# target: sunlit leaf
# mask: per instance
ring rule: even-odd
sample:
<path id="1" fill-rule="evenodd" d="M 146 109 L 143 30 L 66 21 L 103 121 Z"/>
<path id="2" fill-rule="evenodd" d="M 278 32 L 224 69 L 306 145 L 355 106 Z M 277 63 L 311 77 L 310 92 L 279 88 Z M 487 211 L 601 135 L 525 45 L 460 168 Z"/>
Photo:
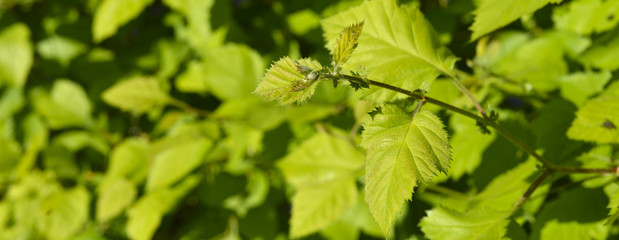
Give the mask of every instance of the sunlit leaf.
<path id="1" fill-rule="evenodd" d="M 611 78 L 611 73 L 607 71 L 597 73 L 595 72 L 579 72 L 564 76 L 559 79 L 560 83 L 561 94 L 564 98 L 569 100 L 578 106 L 585 102 L 587 98 L 603 90 L 603 89 L 606 84 Z"/>
<path id="2" fill-rule="evenodd" d="M 135 184 L 123 178 L 109 178 L 100 185 L 99 196 L 97 199 L 96 208 L 96 219 L 99 221 L 107 221 L 119 215 L 127 207 L 133 202 L 137 195 L 137 188 Z"/>
<path id="3" fill-rule="evenodd" d="M 602 143 L 619 143 L 619 132 L 618 128 L 619 124 L 619 82 L 615 82 L 603 91 L 599 96 L 588 101 L 580 108 L 576 114 L 576 118 L 567 132 L 568 137 L 574 139 Z"/>
<path id="4" fill-rule="evenodd" d="M 127 210 L 128 221 L 126 225 L 126 230 L 129 237 L 135 240 L 145 240 L 152 239 L 153 235 L 159 226 L 164 214 L 168 212 L 175 204 L 178 200 L 186 194 L 198 184 L 200 180 L 198 176 L 190 176 L 172 188 L 166 188 L 151 192 L 142 197 Z"/>
<path id="5" fill-rule="evenodd" d="M 210 91 L 218 98 L 224 100 L 231 100 L 251 95 L 252 91 L 256 88 L 264 72 L 264 64 L 259 54 L 255 51 L 245 46 L 241 45 L 230 44 L 212 50 L 205 56 L 203 68 L 204 68 L 204 78 Z"/>
<path id="6" fill-rule="evenodd" d="M 436 34 L 430 25 L 417 8 L 411 7 L 398 6 L 395 0 L 385 0 L 383 1 L 367 1 L 360 5 L 321 21 L 322 27 L 330 47 L 335 45 L 335 40 L 345 28 L 355 23 L 364 22 L 363 30 L 360 35 L 358 46 L 346 65 L 356 68 L 359 64 L 369 70 L 368 78 L 406 89 L 413 90 L 420 88 L 428 91 L 432 82 L 440 75 L 453 75 L 453 68 L 456 58 L 439 42 Z M 385 90 L 369 89 L 369 98 L 376 101 L 392 100 L 405 97 L 392 91 Z"/>
<path id="7" fill-rule="evenodd" d="M 619 31 L 615 31 L 609 32 L 603 35 L 598 40 L 594 42 L 593 46 L 586 51 L 581 57 L 580 60 L 585 64 L 598 68 L 605 70 L 614 70 L 619 69 L 619 61 L 616 60 L 616 57 L 619 53 Z"/>
<path id="8" fill-rule="evenodd" d="M 552 17 L 555 24 L 556 28 L 567 30 L 580 34 L 590 34 L 594 32 L 598 33 L 604 31 L 609 30 L 615 27 L 619 21 L 619 2 L 611 0 L 604 1 L 600 0 L 581 0 L 577 1 L 572 1 L 564 5 L 554 9 Z"/>
<path id="9" fill-rule="evenodd" d="M 285 56 L 273 64 L 267 71 L 267 73 L 254 92 L 256 94 L 265 100 L 270 101 L 278 100 L 279 104 L 283 105 L 295 102 L 300 103 L 310 98 L 314 92 L 318 82 L 308 78 L 298 70 L 298 66 L 304 66 L 316 71 L 321 69 L 323 67 L 317 62 L 310 59 L 303 59 L 295 61 Z"/>
<path id="10" fill-rule="evenodd" d="M 345 141 L 323 133 L 318 133 L 304 143 L 284 158 L 278 165 L 283 172 L 287 181 L 293 185 L 297 191 L 292 200 L 293 204 L 290 233 L 291 237 L 300 237 L 322 229 L 338 218 L 349 207 L 354 204 L 357 199 L 357 189 L 355 185 L 355 180 L 363 166 L 363 157 L 351 144 Z"/>
<path id="11" fill-rule="evenodd" d="M 358 44 L 358 40 L 363 28 L 364 23 L 361 22 L 347 27 L 343 30 L 337 39 L 336 44 L 332 51 L 333 59 L 335 66 L 340 66 L 347 62 L 350 57 L 356 48 Z"/>
<path id="12" fill-rule="evenodd" d="M 56 60 L 64 66 L 68 65 L 72 59 L 85 52 L 87 47 L 84 43 L 65 37 L 57 35 L 54 35 L 37 43 L 37 52 L 44 58 L 52 60 Z"/>
<path id="13" fill-rule="evenodd" d="M 471 29 L 473 32 L 471 39 L 474 40 L 484 35 L 508 24 L 524 15 L 532 13 L 537 10 L 550 3 L 559 3 L 563 0 L 503 0 L 499 1 L 489 0 L 482 0 L 475 13 L 475 19 Z"/>
<path id="14" fill-rule="evenodd" d="M 113 86 L 102 93 L 102 97 L 105 102 L 113 106 L 126 111 L 130 111 L 138 113 L 144 113 L 157 107 L 160 107 L 166 104 L 170 101 L 170 97 L 161 88 L 157 80 L 153 78 L 143 77 L 136 77 L 117 83 Z"/>
<path id="15" fill-rule="evenodd" d="M 470 240 L 493 240 L 502 239 L 506 232 L 506 228 L 509 222 L 506 218 L 511 212 L 502 212 L 491 209 L 483 208 L 478 208 L 473 211 L 462 213 L 439 207 L 427 212 L 427 216 L 423 218 L 420 224 L 422 230 L 429 239 L 447 239 Z"/>
<path id="16" fill-rule="evenodd" d="M 60 79 L 55 81 L 53 86 L 49 95 L 40 89 L 33 90 L 31 96 L 34 102 L 34 106 L 37 111 L 46 118 L 51 128 L 56 129 L 70 127 L 89 127 L 92 123 L 91 113 L 92 109 L 90 101 L 85 91 L 80 85 L 72 81 L 65 79 Z"/>
<path id="17" fill-rule="evenodd" d="M 493 131 L 489 134 L 485 134 L 480 131 L 474 120 L 462 117 L 458 115 L 454 115 L 451 119 L 450 125 L 454 129 L 454 133 L 450 140 L 453 153 L 453 160 L 449 174 L 453 178 L 457 180 L 465 174 L 472 174 L 480 164 L 484 150 L 493 142 L 497 134 Z"/>
<path id="18" fill-rule="evenodd" d="M 118 28 L 139 15 L 145 7 L 149 5 L 154 0 L 132 0 L 128 1 L 124 0 L 103 0 L 96 9 L 94 16 L 92 31 L 93 35 L 93 39 L 95 42 L 99 42 L 115 34 Z"/>
<path id="19" fill-rule="evenodd" d="M 146 187 L 147 191 L 151 191 L 167 187 L 181 179 L 200 164 L 203 160 L 204 155 L 213 143 L 203 137 L 202 139 L 197 139 L 190 143 L 174 146 L 161 152 L 155 156 L 153 163 L 149 172 Z"/>
<path id="20" fill-rule="evenodd" d="M 451 156 L 451 152 L 444 126 L 438 117 L 427 111 L 421 111 L 413 117 L 408 113 L 394 105 L 388 105 L 382 108 L 382 112 L 376 115 L 373 120 L 365 124 L 361 145 L 367 149 L 365 196 L 374 217 L 385 234 L 388 232 L 396 216 L 400 212 L 405 201 L 410 200 L 415 186 L 420 182 L 426 182 L 441 172 L 446 172 L 449 167 Z"/>
<path id="21" fill-rule="evenodd" d="M 204 48 L 205 43 L 209 42 L 212 35 L 211 26 L 211 9 L 216 1 L 213 0 L 165 0 L 162 2 L 176 11 L 180 12 L 186 19 L 187 25 L 183 35 L 194 49 L 202 51 Z"/>
<path id="22" fill-rule="evenodd" d="M 4 28 L 0 33 L 0 85 L 4 82 L 11 86 L 21 87 L 25 84 L 28 74 L 33 63 L 33 49 L 32 44 L 30 41 L 30 31 L 26 25 L 21 23 L 17 23 Z"/>
<path id="23" fill-rule="evenodd" d="M 65 190 L 54 193 L 45 198 L 41 203 L 40 214 L 41 218 L 38 220 L 40 229 L 48 239 L 69 239 L 77 233 L 86 222 L 89 215 L 90 195 L 87 189 L 81 186 L 69 190 Z"/>

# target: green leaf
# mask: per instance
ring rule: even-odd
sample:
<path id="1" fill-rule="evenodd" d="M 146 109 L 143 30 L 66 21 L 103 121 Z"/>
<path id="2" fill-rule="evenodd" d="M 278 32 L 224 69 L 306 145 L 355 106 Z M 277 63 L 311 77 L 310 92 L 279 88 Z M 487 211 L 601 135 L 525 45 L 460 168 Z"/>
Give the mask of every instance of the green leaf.
<path id="1" fill-rule="evenodd" d="M 484 151 L 494 140 L 496 136 L 495 132 L 493 131 L 489 134 L 482 133 L 476 125 L 474 120 L 463 117 L 459 115 L 452 115 L 450 122 L 450 126 L 455 130 L 450 142 L 453 154 L 453 160 L 449 174 L 455 180 L 457 180 L 465 174 L 472 174 L 479 165 L 482 160 L 482 155 Z"/>
<path id="2" fill-rule="evenodd" d="M 502 239 L 506 232 L 506 228 L 509 222 L 506 218 L 510 215 L 510 212 L 507 213 L 483 207 L 472 210 L 465 213 L 462 213 L 439 207 L 427 212 L 427 216 L 422 219 L 420 223 L 421 228 L 425 235 L 430 239 L 441 239 L 480 240 L 484 239 L 491 240 Z"/>
<path id="3" fill-rule="evenodd" d="M 96 208 L 96 220 L 104 222 L 110 220 L 123 212 L 135 199 L 137 195 L 137 188 L 135 184 L 123 178 L 117 177 L 119 178 L 108 178 L 100 185 L 99 196 L 97 199 Z"/>
<path id="4" fill-rule="evenodd" d="M 619 2 L 610 0 L 605 1 L 597 0 L 580 0 L 576 1 L 572 1 L 567 4 L 561 6 L 554 9 L 552 18 L 555 23 L 555 27 L 558 29 L 568 30 L 582 35 L 590 34 L 594 32 L 599 33 L 614 28 L 619 21 L 617 17 L 619 14 Z"/>
<path id="5" fill-rule="evenodd" d="M 4 119 L 9 118 L 23 107 L 25 100 L 23 94 L 23 90 L 19 88 L 10 87 L 3 90 L 0 99 L 0 122 Z"/>
<path id="6" fill-rule="evenodd" d="M 358 40 L 363 28 L 364 22 L 360 22 L 349 26 L 344 29 L 336 40 L 336 44 L 332 51 L 334 66 L 340 66 L 347 62 L 350 57 L 356 48 L 358 44 Z"/>
<path id="7" fill-rule="evenodd" d="M 80 85 L 72 81 L 65 79 L 55 80 L 49 95 L 40 89 L 36 89 L 32 91 L 31 98 L 37 111 L 46 118 L 51 128 L 56 129 L 71 127 L 89 127 L 92 123 L 91 113 L 92 109 L 91 104 L 85 91 Z"/>
<path id="8" fill-rule="evenodd" d="M 578 53 L 582 48 L 588 46 L 580 41 L 579 37 L 567 33 L 557 32 L 548 32 L 535 39 L 523 43 L 516 48 L 509 49 L 494 66 L 494 71 L 513 80 L 520 82 L 530 83 L 534 88 L 545 91 L 553 90 L 559 86 L 559 78 L 568 73 L 568 66 L 564 59 L 564 54 Z"/>
<path id="9" fill-rule="evenodd" d="M 252 91 L 257 87 L 261 77 L 264 72 L 264 64 L 259 54 L 255 51 L 243 45 L 229 44 L 216 49 L 211 50 L 205 57 L 204 62 L 204 78 L 210 91 L 217 97 L 222 100 L 231 100 L 251 95 Z"/>
<path id="10" fill-rule="evenodd" d="M 615 31 L 605 34 L 596 41 L 593 46 L 586 51 L 581 57 L 580 59 L 584 64 L 588 65 L 605 70 L 614 70 L 619 69 L 619 61 L 616 60 L 616 57 L 619 53 L 619 30 L 615 30 Z"/>
<path id="11" fill-rule="evenodd" d="M 85 44 L 74 40 L 70 38 L 65 37 L 58 35 L 54 35 L 37 43 L 37 51 L 43 58 L 57 61 L 64 66 L 67 66 L 70 62 L 73 59 L 87 50 Z"/>
<path id="12" fill-rule="evenodd" d="M 204 93 L 208 91 L 208 85 L 205 79 L 205 75 L 202 62 L 196 61 L 190 61 L 187 65 L 187 69 L 177 77 L 175 81 L 175 85 L 178 90 L 182 92 L 199 93 Z"/>
<path id="13" fill-rule="evenodd" d="M 89 212 L 90 196 L 88 191 L 83 187 L 79 186 L 70 190 L 59 191 L 51 194 L 42 201 L 39 211 L 38 227 L 48 239 L 71 239 L 82 227 L 86 222 L 88 218 Z"/>
<path id="14" fill-rule="evenodd" d="M 321 21 L 322 28 L 325 33 L 325 38 L 330 41 L 328 46 L 335 46 L 335 40 L 344 28 L 354 23 L 365 22 L 364 28 L 359 37 L 359 44 L 348 62 L 348 66 L 363 66 L 370 70 L 368 78 L 410 90 L 418 89 L 429 90 L 432 83 L 439 75 L 453 75 L 453 68 L 456 58 L 450 53 L 448 49 L 441 45 L 434 31 L 418 9 L 413 7 L 399 7 L 395 0 L 385 0 L 383 1 L 367 1 L 360 5 Z M 386 101 L 406 97 L 393 91 L 378 89 L 368 89 L 369 98 L 375 101 Z"/>
<path id="15" fill-rule="evenodd" d="M 447 135 L 439 118 L 427 111 L 421 111 L 411 118 L 411 115 L 398 107 L 391 105 L 387 105 L 369 122 L 364 125 L 361 145 L 367 149 L 365 196 L 374 217 L 384 233 L 388 233 L 394 220 L 402 208 L 405 201 L 410 200 L 415 186 L 420 182 L 426 182 L 441 172 L 446 172 L 449 167 L 451 156 Z"/>
<path id="16" fill-rule="evenodd" d="M 4 82 L 11 86 L 21 87 L 25 84 L 28 74 L 33 63 L 33 52 L 32 45 L 30 41 L 30 31 L 26 25 L 22 23 L 16 23 L 5 28 L 0 33 L 0 86 Z"/>
<path id="17" fill-rule="evenodd" d="M 195 187 L 200 181 L 199 177 L 195 176 L 190 176 L 172 188 L 166 188 L 151 192 L 148 193 L 137 201 L 136 203 L 129 208 L 127 213 L 128 219 L 126 226 L 127 235 L 132 239 L 137 240 L 145 240 L 152 239 L 153 235 L 160 224 L 164 214 L 168 212 L 187 192 Z"/>
<path id="18" fill-rule="evenodd" d="M 158 82 L 155 78 L 145 77 L 135 77 L 130 79 L 117 83 L 102 93 L 103 100 L 108 104 L 126 111 L 130 111 L 138 113 L 144 113 L 155 108 L 160 107 L 170 102 L 171 98 L 161 88 Z"/>
<path id="19" fill-rule="evenodd" d="M 600 221 L 592 223 L 588 223 L 576 221 L 562 222 L 556 220 L 552 220 L 547 222 L 542 230 L 541 235 L 541 240 L 552 240 L 557 239 L 572 240 L 595 239 L 607 239 L 608 231 L 607 227 Z"/>
<path id="20" fill-rule="evenodd" d="M 162 2 L 176 11 L 180 12 L 186 19 L 187 28 L 182 36 L 186 38 L 190 45 L 195 49 L 199 51 L 204 50 L 205 43 L 208 43 L 212 35 L 211 26 L 211 9 L 216 1 L 212 0 L 184 0 L 180 1 L 176 0 L 165 0 Z"/>
<path id="21" fill-rule="evenodd" d="M 114 35 L 119 27 L 123 25 L 139 15 L 145 7 L 149 5 L 154 0 L 133 0 L 129 1 L 121 0 L 103 0 L 97 8 L 94 14 L 93 24 L 92 28 L 93 40 L 98 43 L 107 38 Z"/>
<path id="22" fill-rule="evenodd" d="M 127 138 L 116 146 L 111 153 L 107 172 L 106 173 L 106 177 L 113 178 L 120 177 L 134 180 L 136 183 L 141 181 L 146 175 L 148 167 L 148 162 L 149 162 L 147 153 L 148 149 L 148 142 L 139 138 Z"/>
<path id="23" fill-rule="evenodd" d="M 611 78 L 611 73 L 608 71 L 604 71 L 599 73 L 593 72 L 579 72 L 564 76 L 560 78 L 559 77 L 561 93 L 562 97 L 569 100 L 578 106 L 582 105 L 587 99 L 589 97 L 603 90 L 603 89 L 606 84 Z"/>
<path id="24" fill-rule="evenodd" d="M 283 105 L 295 102 L 300 103 L 310 98 L 314 92 L 318 82 L 307 78 L 307 77 L 298 70 L 298 65 L 304 66 L 316 71 L 322 69 L 322 66 L 317 62 L 311 59 L 302 59 L 298 61 L 295 61 L 285 56 L 273 64 L 267 71 L 263 79 L 258 86 L 254 93 L 267 101 L 278 100 L 279 104 Z M 297 85 L 301 84 L 301 88 L 297 90 Z"/>
<path id="25" fill-rule="evenodd" d="M 566 132 L 575 118 L 576 107 L 568 101 L 562 100 L 554 100 L 545 104 L 539 111 L 539 115 L 531 124 L 531 128 L 536 138 L 536 144 L 537 148 L 542 149 L 545 157 L 556 163 L 560 163 L 577 155 L 577 150 L 582 147 L 582 143 L 569 139 L 568 138 Z"/>
<path id="26" fill-rule="evenodd" d="M 331 136 L 325 133 L 317 133 L 284 158 L 278 165 L 284 174 L 287 181 L 297 189 L 292 201 L 293 208 L 292 213 L 290 235 L 294 238 L 304 236 L 322 229 L 339 218 L 344 211 L 355 203 L 357 199 L 357 189 L 355 183 L 356 178 L 363 166 L 363 156 L 348 142 Z"/>
<path id="27" fill-rule="evenodd" d="M 602 143 L 619 143 L 619 131 L 617 128 L 619 125 L 619 82 L 614 82 L 603 92 L 599 96 L 584 103 L 584 105 L 580 108 L 576 114 L 576 118 L 567 132 L 568 137 L 574 139 Z"/>
<path id="28" fill-rule="evenodd" d="M 475 13 L 475 19 L 473 24 L 470 28 L 473 32 L 471 39 L 472 41 L 482 36 L 508 24 L 524 15 L 532 13 L 549 3 L 559 3 L 563 0 L 503 0 L 499 1 L 489 0 L 482 0 Z"/>
<path id="29" fill-rule="evenodd" d="M 203 158 L 207 150 L 211 148 L 212 142 L 205 138 L 201 138 L 185 144 L 174 146 L 159 153 L 155 156 L 149 172 L 146 187 L 147 191 L 152 191 L 170 186 L 182 178 L 203 162 Z"/>

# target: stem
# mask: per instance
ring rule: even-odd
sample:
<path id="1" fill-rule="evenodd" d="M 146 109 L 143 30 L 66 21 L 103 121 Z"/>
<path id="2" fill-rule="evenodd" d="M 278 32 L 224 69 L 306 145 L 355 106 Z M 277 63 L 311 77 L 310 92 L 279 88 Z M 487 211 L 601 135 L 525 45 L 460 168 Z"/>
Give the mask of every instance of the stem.
<path id="1" fill-rule="evenodd" d="M 519 139 L 514 136 L 491 119 L 486 117 L 482 117 L 463 109 L 441 101 L 430 97 L 423 96 L 408 90 L 384 83 L 349 75 L 340 74 L 342 75 L 332 76 L 332 77 L 339 80 L 344 79 L 352 82 L 356 82 L 361 84 L 365 83 L 397 92 L 441 107 L 448 110 L 458 113 L 494 128 L 497 132 L 542 163 L 546 168 L 553 171 L 571 173 L 615 173 L 619 176 L 619 167 L 605 168 L 582 168 L 556 165 L 537 153 L 535 150 Z"/>
<path id="2" fill-rule="evenodd" d="M 529 187 L 523 194 L 515 204 L 515 206 L 514 211 L 518 210 L 524 203 L 533 193 L 544 181 L 549 175 L 553 170 L 551 169 L 546 169 Z"/>
<path id="3" fill-rule="evenodd" d="M 484 118 L 489 119 L 488 115 L 486 113 L 479 103 L 463 84 L 455 77 L 454 76 L 450 76 L 452 81 L 454 84 L 463 94 L 469 98 L 474 105 L 477 110 L 481 113 Z"/>

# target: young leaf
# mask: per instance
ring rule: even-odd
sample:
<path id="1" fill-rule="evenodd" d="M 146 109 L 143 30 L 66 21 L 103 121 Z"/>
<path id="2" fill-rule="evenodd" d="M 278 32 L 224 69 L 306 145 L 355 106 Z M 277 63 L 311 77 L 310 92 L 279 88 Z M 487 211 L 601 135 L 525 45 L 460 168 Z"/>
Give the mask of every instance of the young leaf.
<path id="1" fill-rule="evenodd" d="M 355 183 L 358 172 L 363 168 L 363 156 L 348 142 L 331 136 L 325 133 L 318 133 L 305 142 L 298 148 L 281 161 L 278 165 L 284 174 L 288 182 L 298 190 L 292 200 L 293 204 L 290 234 L 292 238 L 301 237 L 324 228 L 332 222 L 339 218 L 346 208 L 353 205 L 357 198 L 357 190 Z"/>
<path id="2" fill-rule="evenodd" d="M 320 70 L 322 67 L 319 63 L 311 59 L 302 59 L 298 61 L 294 61 L 288 57 L 284 57 L 273 64 L 268 70 L 265 76 L 258 86 L 254 93 L 268 101 L 278 100 L 279 104 L 283 105 L 295 102 L 299 103 L 304 101 L 311 97 L 314 92 L 317 85 L 316 79 L 310 79 L 311 70 L 306 76 L 302 73 L 305 67 L 309 68 L 314 71 Z"/>
<path id="3" fill-rule="evenodd" d="M 576 114 L 576 118 L 567 132 L 568 137 L 578 140 L 590 141 L 600 143 L 619 143 L 619 131 L 616 126 L 619 126 L 619 82 L 614 82 L 602 93 L 597 97 L 588 101 L 580 108 Z"/>
<path id="4" fill-rule="evenodd" d="M 473 32 L 471 39 L 474 40 L 488 33 L 508 24 L 524 15 L 529 14 L 541 8 L 549 3 L 558 3 L 563 0 L 503 0 L 499 1 L 491 0 L 482 0 L 480 5 L 475 12 L 475 19 L 471 29 Z"/>
<path id="5" fill-rule="evenodd" d="M 161 89 L 156 79 L 145 77 L 136 77 L 131 79 L 117 83 L 113 86 L 102 93 L 102 97 L 105 102 L 113 106 L 126 111 L 131 111 L 139 113 L 144 113 L 156 107 L 159 107 L 164 105 L 170 101 L 170 97 Z"/>
<path id="6" fill-rule="evenodd" d="M 367 123 L 363 132 L 361 145 L 367 149 L 365 196 L 374 217 L 384 233 L 388 233 L 395 218 L 400 211 L 404 202 L 411 199 L 414 188 L 418 182 L 427 182 L 440 171 L 445 172 L 449 167 L 451 156 L 447 135 L 439 118 L 427 111 L 421 111 L 412 118 L 407 112 L 393 105 L 388 105 L 382 108 L 382 112 L 376 115 L 373 120 Z"/>
<path id="7" fill-rule="evenodd" d="M 364 28 L 359 37 L 359 44 L 355 51 L 354 57 L 349 59 L 348 64 L 352 66 L 362 65 L 370 70 L 368 78 L 390 84 L 405 89 L 421 89 L 428 90 L 433 81 L 440 75 L 452 75 L 456 59 L 439 41 L 432 27 L 417 8 L 403 7 L 398 6 L 395 0 L 385 0 L 383 1 L 366 1 L 360 5 L 323 20 L 321 24 L 327 40 L 331 40 L 329 46 L 335 45 L 333 41 L 337 38 L 342 29 L 354 23 L 364 22 Z M 370 93 L 369 98 L 376 101 L 386 101 L 405 97 L 392 91 L 377 88 L 366 90 Z"/>
<path id="8" fill-rule="evenodd" d="M 350 57 L 354 51 L 358 44 L 358 39 L 360 35 L 363 28 L 364 22 L 360 22 L 347 27 L 343 30 L 337 39 L 336 44 L 332 51 L 334 66 L 340 66 L 347 62 Z"/>

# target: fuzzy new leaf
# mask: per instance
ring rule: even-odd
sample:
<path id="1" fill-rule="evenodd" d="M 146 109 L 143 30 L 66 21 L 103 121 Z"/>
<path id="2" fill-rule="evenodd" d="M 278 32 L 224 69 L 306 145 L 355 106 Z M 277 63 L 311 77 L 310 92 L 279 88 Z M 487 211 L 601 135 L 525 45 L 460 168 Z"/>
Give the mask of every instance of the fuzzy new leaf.
<path id="1" fill-rule="evenodd" d="M 273 64 L 267 71 L 267 73 L 254 92 L 256 94 L 265 100 L 269 101 L 278 100 L 281 105 L 289 104 L 295 102 L 300 103 L 310 98 L 313 94 L 317 85 L 316 79 L 308 79 L 308 76 L 314 72 L 310 72 L 307 77 L 300 70 L 304 66 L 316 71 L 321 69 L 323 67 L 317 62 L 308 58 L 295 61 L 288 57 L 284 57 Z"/>
<path id="2" fill-rule="evenodd" d="M 358 44 L 358 40 L 363 28 L 364 22 L 359 22 L 361 23 L 354 24 L 344 29 L 336 41 L 336 44 L 332 51 L 334 66 L 340 66 L 347 62 L 350 57 L 356 48 Z"/>
<path id="3" fill-rule="evenodd" d="M 441 171 L 445 172 L 449 167 L 451 156 L 447 135 L 443 128 L 443 124 L 438 117 L 427 111 L 418 112 L 411 120 L 411 115 L 397 106 L 388 105 L 382 108 L 382 112 L 376 115 L 373 120 L 367 123 L 363 132 L 361 145 L 367 149 L 365 197 L 369 205 L 370 210 L 384 233 L 387 233 L 397 215 L 400 211 L 404 202 L 411 199 L 414 188 L 418 182 L 426 182 Z"/>

